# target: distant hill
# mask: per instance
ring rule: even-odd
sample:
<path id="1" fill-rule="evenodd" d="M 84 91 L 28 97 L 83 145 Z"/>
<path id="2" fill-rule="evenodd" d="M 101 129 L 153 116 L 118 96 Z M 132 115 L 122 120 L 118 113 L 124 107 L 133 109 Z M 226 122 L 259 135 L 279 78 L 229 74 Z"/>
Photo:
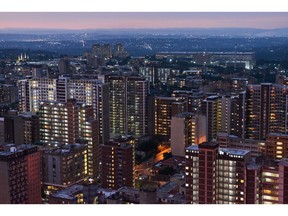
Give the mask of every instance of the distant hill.
<path id="1" fill-rule="evenodd" d="M 4 37 L 8 35 L 10 40 L 14 38 L 18 39 L 25 38 L 29 35 L 31 37 L 37 35 L 37 37 L 43 37 L 44 35 L 59 38 L 67 39 L 75 39 L 77 40 L 81 38 L 90 39 L 95 39 L 96 36 L 101 38 L 105 36 L 117 36 L 122 37 L 125 35 L 136 36 L 143 35 L 141 36 L 149 35 L 162 36 L 173 35 L 189 37 L 288 37 L 288 28 L 270 29 L 243 28 L 177 28 L 169 29 L 165 28 L 161 29 L 153 29 L 149 28 L 145 29 L 131 29 L 127 28 L 119 29 L 90 29 L 76 30 L 54 29 L 33 29 L 35 28 L 28 29 L 6 28 L 4 29 L 0 29 L 0 39 L 8 40 L 9 39 Z"/>

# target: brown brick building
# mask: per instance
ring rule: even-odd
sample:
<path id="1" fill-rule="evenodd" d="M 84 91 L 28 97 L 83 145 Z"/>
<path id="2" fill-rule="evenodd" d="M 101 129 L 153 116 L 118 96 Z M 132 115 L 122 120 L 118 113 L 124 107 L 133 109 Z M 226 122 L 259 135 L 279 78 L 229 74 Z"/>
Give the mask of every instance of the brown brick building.
<path id="1" fill-rule="evenodd" d="M 125 186 L 128 187 L 134 187 L 134 169 L 135 161 L 134 148 L 133 144 L 130 144 L 132 140 L 120 140 L 114 139 L 101 146 L 101 187 L 111 189 L 117 189 Z"/>
<path id="2" fill-rule="evenodd" d="M 41 204 L 41 152 L 38 151 L 37 147 L 28 145 L 15 146 L 14 144 L 4 146 L 4 150 L 0 152 L 0 192 L 0 203 L 5 204 Z"/>

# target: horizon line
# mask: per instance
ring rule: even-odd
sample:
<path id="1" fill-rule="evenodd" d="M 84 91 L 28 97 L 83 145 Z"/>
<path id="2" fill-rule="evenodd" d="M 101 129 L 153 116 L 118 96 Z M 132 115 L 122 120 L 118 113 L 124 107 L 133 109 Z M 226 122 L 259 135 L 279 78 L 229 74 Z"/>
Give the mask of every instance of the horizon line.
<path id="1" fill-rule="evenodd" d="M 263 30 L 273 30 L 284 29 L 288 29 L 288 27 L 276 28 L 260 28 L 254 27 L 256 28 L 250 27 L 129 27 L 109 28 L 86 28 L 80 29 L 74 28 L 76 29 L 68 28 L 70 29 L 62 28 L 38 28 L 24 27 L 26 28 L 20 27 L 6 27 L 4 28 L 0 28 L 0 30 L 57 30 L 76 31 L 95 30 L 143 30 L 149 29 L 153 30 L 174 29 L 207 29 L 205 30 L 212 29 L 244 29 Z"/>

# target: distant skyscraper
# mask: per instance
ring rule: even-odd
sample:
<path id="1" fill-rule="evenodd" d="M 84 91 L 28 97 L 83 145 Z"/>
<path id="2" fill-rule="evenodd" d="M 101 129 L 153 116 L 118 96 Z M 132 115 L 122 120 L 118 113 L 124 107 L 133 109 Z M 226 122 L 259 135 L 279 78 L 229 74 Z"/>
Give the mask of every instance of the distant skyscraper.
<path id="1" fill-rule="evenodd" d="M 92 47 L 91 55 L 94 56 L 102 58 L 107 59 L 112 57 L 112 53 L 110 44 L 102 44 L 104 45 L 98 44 L 94 44 Z"/>
<path id="2" fill-rule="evenodd" d="M 114 57 L 119 58 L 125 58 L 129 56 L 128 52 L 126 50 L 122 44 L 116 44 L 114 50 Z"/>
<path id="3" fill-rule="evenodd" d="M 35 146 L 25 145 L 18 146 L 12 145 L 5 145 L 3 151 L 0 151 L 0 189 L 1 193 L 0 198 L 0 204 L 41 204 L 42 201 L 41 196 L 41 154 Z"/>
<path id="4" fill-rule="evenodd" d="M 155 68 L 153 67 L 139 67 L 139 75 L 143 77 L 145 77 L 145 79 L 149 81 L 150 84 L 154 86 L 155 84 Z"/>
<path id="5" fill-rule="evenodd" d="M 163 84 L 167 84 L 169 76 L 171 75 L 172 71 L 172 69 L 170 68 L 158 68 L 157 71 L 156 80 Z"/>
<path id="6" fill-rule="evenodd" d="M 69 74 L 71 70 L 70 69 L 70 59 L 66 57 L 61 59 L 60 60 L 58 64 L 58 68 L 60 76 L 61 75 L 65 74 Z"/>
<path id="7" fill-rule="evenodd" d="M 147 134 L 147 99 L 149 91 L 149 82 L 143 78 L 139 77 L 129 76 L 109 76 L 108 79 L 109 86 L 110 104 L 110 131 L 112 135 L 132 135 L 138 137 Z"/>
<path id="8" fill-rule="evenodd" d="M 248 84 L 248 79 L 246 78 L 232 78 L 231 81 L 231 91 L 233 94 L 237 94 L 243 91 L 245 91 Z"/>

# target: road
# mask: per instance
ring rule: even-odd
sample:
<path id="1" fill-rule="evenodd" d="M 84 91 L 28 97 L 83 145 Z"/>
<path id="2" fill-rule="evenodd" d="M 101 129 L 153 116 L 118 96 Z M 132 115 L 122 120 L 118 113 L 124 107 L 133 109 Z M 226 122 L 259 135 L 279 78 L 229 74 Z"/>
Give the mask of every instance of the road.
<path id="1" fill-rule="evenodd" d="M 148 176 L 151 175 L 150 170 L 153 166 L 156 163 L 164 159 L 164 158 L 163 154 L 171 151 L 171 148 L 168 148 L 158 153 L 154 158 L 150 158 L 150 159 L 140 164 L 135 166 L 135 169 L 136 173 L 135 178 L 138 179 L 140 175 L 144 175 Z"/>

